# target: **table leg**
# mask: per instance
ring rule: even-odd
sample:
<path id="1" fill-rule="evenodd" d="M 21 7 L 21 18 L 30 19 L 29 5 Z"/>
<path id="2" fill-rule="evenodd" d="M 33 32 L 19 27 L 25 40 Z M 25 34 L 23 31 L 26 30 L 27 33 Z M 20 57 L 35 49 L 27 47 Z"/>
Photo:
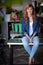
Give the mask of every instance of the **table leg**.
<path id="1" fill-rule="evenodd" d="M 10 49 L 10 55 L 9 62 L 10 64 L 8 65 L 13 65 L 13 46 L 11 44 Z"/>

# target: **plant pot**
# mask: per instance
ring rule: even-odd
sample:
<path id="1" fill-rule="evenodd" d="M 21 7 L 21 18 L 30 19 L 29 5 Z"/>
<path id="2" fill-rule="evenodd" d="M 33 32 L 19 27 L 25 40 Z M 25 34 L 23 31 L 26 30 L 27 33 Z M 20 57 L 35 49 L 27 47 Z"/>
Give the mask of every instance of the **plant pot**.
<path id="1" fill-rule="evenodd" d="M 10 14 L 6 14 L 4 20 L 6 21 L 4 22 L 9 22 L 10 20 Z"/>

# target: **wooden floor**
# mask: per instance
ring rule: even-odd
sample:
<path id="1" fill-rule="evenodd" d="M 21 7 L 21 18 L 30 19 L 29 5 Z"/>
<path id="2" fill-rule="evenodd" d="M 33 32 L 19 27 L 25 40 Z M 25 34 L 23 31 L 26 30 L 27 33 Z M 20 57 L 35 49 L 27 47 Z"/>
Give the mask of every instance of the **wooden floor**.
<path id="1" fill-rule="evenodd" d="M 28 54 L 25 50 L 23 46 L 13 46 L 13 63 L 14 65 L 17 64 L 27 64 L 28 65 L 28 59 L 29 55 Z M 0 65 L 7 65 L 5 64 L 9 65 L 10 58 L 9 60 L 10 56 L 10 51 L 8 46 L 4 46 L 4 47 L 0 52 L 1 52 L 0 55 Z M 35 64 L 43 64 L 43 46 L 39 46 L 38 50 L 37 51 L 37 52 L 34 57 L 35 61 Z"/>
<path id="2" fill-rule="evenodd" d="M 13 49 L 13 64 L 28 64 L 28 58 L 29 56 L 23 47 L 24 46 L 14 46 Z M 35 61 L 35 64 L 43 64 L 43 46 L 39 46 L 39 47 L 37 51 L 37 52 L 34 57 Z"/>

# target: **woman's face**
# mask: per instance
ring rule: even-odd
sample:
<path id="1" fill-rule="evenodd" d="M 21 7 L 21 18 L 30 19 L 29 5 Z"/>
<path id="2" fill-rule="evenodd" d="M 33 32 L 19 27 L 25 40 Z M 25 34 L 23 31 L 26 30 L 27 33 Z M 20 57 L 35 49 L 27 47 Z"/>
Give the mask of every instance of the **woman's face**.
<path id="1" fill-rule="evenodd" d="M 31 7 L 30 6 L 27 10 L 28 15 L 31 16 L 33 12 L 33 8 Z"/>

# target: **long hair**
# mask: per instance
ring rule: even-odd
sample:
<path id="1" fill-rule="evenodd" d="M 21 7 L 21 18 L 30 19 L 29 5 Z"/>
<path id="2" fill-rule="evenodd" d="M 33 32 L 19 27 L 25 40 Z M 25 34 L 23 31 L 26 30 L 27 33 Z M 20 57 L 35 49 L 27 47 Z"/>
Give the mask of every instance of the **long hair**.
<path id="1" fill-rule="evenodd" d="M 36 19 L 36 15 L 35 10 L 32 4 L 27 4 L 24 9 L 23 14 L 23 15 L 25 19 L 26 24 L 28 21 L 28 17 L 27 8 L 28 10 L 31 6 L 33 10 L 32 15 L 33 21 L 37 20 Z"/>

